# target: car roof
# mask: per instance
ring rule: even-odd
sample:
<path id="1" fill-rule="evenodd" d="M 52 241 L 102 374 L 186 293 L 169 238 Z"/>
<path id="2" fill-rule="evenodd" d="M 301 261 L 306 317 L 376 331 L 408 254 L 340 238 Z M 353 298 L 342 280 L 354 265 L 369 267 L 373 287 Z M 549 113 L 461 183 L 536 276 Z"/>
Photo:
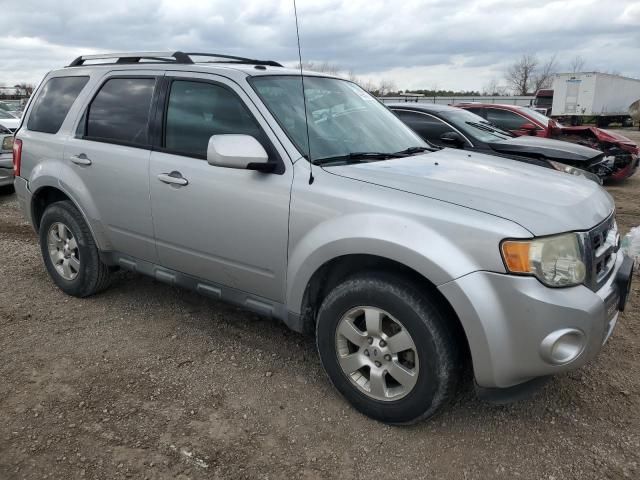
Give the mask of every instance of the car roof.
<path id="1" fill-rule="evenodd" d="M 431 112 L 443 112 L 459 110 L 455 107 L 446 105 L 429 103 L 423 102 L 394 102 L 392 103 L 384 103 L 388 107 L 394 109 L 402 108 L 402 109 L 426 111 Z"/>
<path id="2" fill-rule="evenodd" d="M 492 103 L 470 102 L 465 103 L 461 103 L 457 104 L 462 108 L 469 107 L 483 107 L 481 108 L 490 107 L 495 107 L 507 109 L 512 110 L 519 110 L 528 109 L 528 107 L 522 105 L 504 104 Z"/>
<path id="3" fill-rule="evenodd" d="M 239 72 L 247 76 L 284 75 L 300 75 L 300 69 L 294 68 L 288 68 L 274 61 L 252 59 L 221 54 L 205 53 L 186 53 L 178 51 L 174 52 L 131 52 L 90 55 L 78 57 L 63 69 L 56 70 L 54 73 L 74 71 L 83 72 L 99 69 L 116 70 L 161 70 L 184 71 L 210 73 Z M 303 70 L 302 73 L 306 76 L 315 76 L 341 78 L 328 74 Z M 195 61 L 199 57 L 210 58 L 216 58 L 219 60 Z"/>

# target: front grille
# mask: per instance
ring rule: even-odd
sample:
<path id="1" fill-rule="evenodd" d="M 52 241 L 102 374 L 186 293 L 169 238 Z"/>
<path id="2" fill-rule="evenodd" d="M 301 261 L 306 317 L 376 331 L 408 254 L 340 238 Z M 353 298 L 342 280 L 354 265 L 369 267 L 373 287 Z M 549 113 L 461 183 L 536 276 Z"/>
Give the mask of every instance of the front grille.
<path id="1" fill-rule="evenodd" d="M 616 254 L 619 247 L 619 235 L 613 213 L 609 218 L 586 233 L 585 244 L 585 248 L 589 265 L 587 265 L 589 276 L 588 280 L 589 286 L 592 290 L 596 291 L 606 282 L 614 268 L 616 259 Z"/>

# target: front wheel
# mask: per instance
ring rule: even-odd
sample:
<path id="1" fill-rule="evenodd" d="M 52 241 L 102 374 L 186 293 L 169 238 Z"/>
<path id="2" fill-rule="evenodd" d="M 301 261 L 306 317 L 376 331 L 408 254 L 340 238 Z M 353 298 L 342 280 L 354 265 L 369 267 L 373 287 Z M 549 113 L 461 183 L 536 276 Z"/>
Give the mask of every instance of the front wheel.
<path id="1" fill-rule="evenodd" d="M 336 388 L 361 412 L 375 419 L 392 424 L 408 424 L 433 416 L 454 396 L 460 378 L 461 362 L 453 321 L 421 290 L 400 276 L 378 273 L 369 273 L 350 278 L 333 289 L 323 302 L 319 311 L 316 330 L 318 351 L 324 368 Z"/>

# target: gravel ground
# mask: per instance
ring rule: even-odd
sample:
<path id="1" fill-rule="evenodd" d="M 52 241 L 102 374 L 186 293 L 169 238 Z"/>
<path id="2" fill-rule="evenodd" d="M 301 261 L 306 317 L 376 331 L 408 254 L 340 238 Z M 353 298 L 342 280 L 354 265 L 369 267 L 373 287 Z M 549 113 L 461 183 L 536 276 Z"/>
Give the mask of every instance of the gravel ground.
<path id="1" fill-rule="evenodd" d="M 27 478 L 127 478 L 339 478 L 343 479 L 378 478 L 541 479 L 640 478 L 640 372 L 639 281 L 612 339 L 596 361 L 580 370 L 554 378 L 534 399 L 501 408 L 482 403 L 468 390 L 454 405 L 436 419 L 410 427 L 389 427 L 361 416 L 336 394 L 321 370 L 312 339 L 291 332 L 278 323 L 133 274 L 119 272 L 111 289 L 97 297 L 81 300 L 65 296 L 52 285 L 42 264 L 35 235 L 19 214 L 15 195 L 0 195 L 0 465 L 0 479 Z M 640 223 L 640 180 L 639 176 L 623 183 L 607 187 L 617 200 L 619 225 L 625 230 Z"/>

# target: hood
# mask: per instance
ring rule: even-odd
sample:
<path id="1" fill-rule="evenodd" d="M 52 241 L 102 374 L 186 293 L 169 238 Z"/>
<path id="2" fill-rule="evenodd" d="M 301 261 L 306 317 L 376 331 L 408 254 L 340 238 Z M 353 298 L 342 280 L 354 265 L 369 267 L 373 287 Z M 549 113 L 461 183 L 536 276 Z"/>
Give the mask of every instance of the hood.
<path id="1" fill-rule="evenodd" d="M 0 118 L 0 125 L 1 125 L 12 131 L 13 131 L 19 127 L 20 123 L 21 120 L 17 118 Z"/>
<path id="2" fill-rule="evenodd" d="M 586 126 L 564 126 L 560 128 L 562 134 L 584 134 L 587 132 L 594 136 L 597 140 L 610 143 L 624 145 L 638 151 L 638 145 L 632 140 L 618 133 L 612 131 L 600 129 L 601 128 Z"/>
<path id="3" fill-rule="evenodd" d="M 524 227 L 536 236 L 554 234 L 568 231 L 589 229 L 604 220 L 614 210 L 614 202 L 608 193 L 593 181 L 553 170 L 503 158 L 445 148 L 439 151 L 409 157 L 366 163 L 329 167 L 324 167 L 326 171 L 337 175 L 447 202 L 508 219 Z"/>
<path id="4" fill-rule="evenodd" d="M 530 136 L 522 136 L 489 143 L 490 148 L 498 152 L 508 154 L 520 154 L 528 156 L 543 157 L 553 160 L 575 163 L 585 162 L 587 164 L 603 155 L 600 151 L 588 147 L 573 143 L 545 138 Z"/>

